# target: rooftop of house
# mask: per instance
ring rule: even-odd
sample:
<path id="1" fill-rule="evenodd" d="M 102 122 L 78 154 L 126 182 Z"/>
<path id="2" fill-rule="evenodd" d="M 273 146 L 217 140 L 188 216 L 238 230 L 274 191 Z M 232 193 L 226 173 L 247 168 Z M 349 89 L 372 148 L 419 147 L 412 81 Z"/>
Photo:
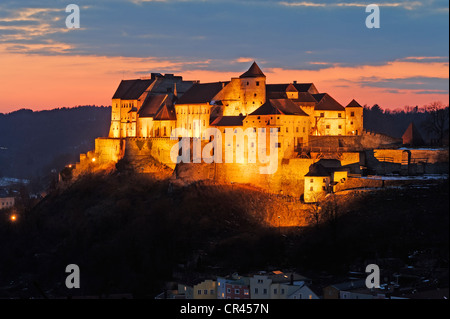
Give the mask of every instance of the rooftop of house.
<path id="1" fill-rule="evenodd" d="M 330 172 L 322 165 L 319 163 L 313 163 L 309 168 L 309 172 L 304 176 L 313 177 L 326 177 L 330 176 Z"/>
<path id="2" fill-rule="evenodd" d="M 296 92 L 292 89 L 294 88 L 299 92 L 309 92 L 309 90 L 313 87 L 313 83 L 286 83 L 282 84 L 266 84 L 266 91 L 269 93 L 275 93 L 284 92 L 282 93 L 289 92 Z"/>
<path id="3" fill-rule="evenodd" d="M 155 115 L 154 120 L 156 121 L 175 120 L 177 119 L 176 116 L 175 110 L 172 104 L 166 103 L 164 103 L 161 107 L 157 114 Z"/>
<path id="4" fill-rule="evenodd" d="M 332 287 L 338 290 L 343 291 L 348 291 L 356 289 L 358 289 L 366 287 L 365 280 L 366 279 L 359 279 L 361 280 L 356 280 L 344 282 L 339 283 L 330 285 Z"/>
<path id="5" fill-rule="evenodd" d="M 196 83 L 179 98 L 177 102 L 178 105 L 183 104 L 193 104 L 210 103 L 217 94 L 222 90 L 225 85 L 230 82 L 213 82 L 211 83 Z"/>
<path id="6" fill-rule="evenodd" d="M 269 99 L 269 100 L 249 115 L 269 115 L 276 114 L 289 115 L 308 116 L 299 106 L 289 99 Z"/>
<path id="7" fill-rule="evenodd" d="M 132 80 L 122 80 L 113 97 L 113 99 L 131 100 L 135 100 L 139 98 L 148 88 L 155 80 L 153 79 L 148 79 L 144 80 L 138 79 Z"/>
<path id="8" fill-rule="evenodd" d="M 238 116 L 222 116 L 215 119 L 211 124 L 213 126 L 223 126 L 228 127 L 241 126 L 243 125 L 243 121 L 245 117 L 246 116 L 240 115 Z"/>
<path id="9" fill-rule="evenodd" d="M 328 94 L 326 93 L 321 93 L 319 94 L 312 94 L 312 96 L 316 99 L 317 103 L 315 107 L 315 110 L 322 111 L 320 110 L 327 111 L 345 111 L 345 108 L 338 102 Z"/>
<path id="10" fill-rule="evenodd" d="M 172 104 L 171 100 L 167 94 L 163 95 L 162 94 L 156 95 L 151 95 L 149 94 L 146 98 L 144 102 L 138 112 L 139 117 L 143 118 L 148 117 L 154 117 L 158 112 L 161 108 L 163 104 Z"/>
<path id="11" fill-rule="evenodd" d="M 363 108 L 362 107 L 355 99 L 351 99 L 353 100 L 345 107 L 359 107 Z"/>

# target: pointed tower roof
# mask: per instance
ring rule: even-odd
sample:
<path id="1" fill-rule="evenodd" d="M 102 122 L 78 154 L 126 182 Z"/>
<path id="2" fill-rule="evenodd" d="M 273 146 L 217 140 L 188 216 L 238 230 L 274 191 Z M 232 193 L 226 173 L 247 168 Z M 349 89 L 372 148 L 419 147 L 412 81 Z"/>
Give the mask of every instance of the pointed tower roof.
<path id="1" fill-rule="evenodd" d="M 411 122 L 402 137 L 404 146 L 405 145 L 416 146 L 423 146 L 425 143 L 421 135 L 416 127 L 413 122 Z"/>
<path id="2" fill-rule="evenodd" d="M 253 62 L 253 63 L 249 69 L 244 73 L 240 76 L 240 78 L 244 78 L 259 77 L 265 77 L 265 75 L 264 74 L 256 63 L 257 62 Z"/>
<path id="3" fill-rule="evenodd" d="M 362 107 L 354 98 L 346 107 Z"/>

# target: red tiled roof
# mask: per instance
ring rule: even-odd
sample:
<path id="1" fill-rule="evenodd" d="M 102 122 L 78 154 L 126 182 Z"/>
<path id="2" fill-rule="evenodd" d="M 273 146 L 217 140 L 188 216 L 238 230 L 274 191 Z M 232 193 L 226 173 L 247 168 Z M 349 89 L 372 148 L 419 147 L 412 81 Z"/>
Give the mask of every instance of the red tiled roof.
<path id="1" fill-rule="evenodd" d="M 318 102 L 315 107 L 315 110 L 336 111 L 345 111 L 345 108 L 338 102 L 328 94 L 327 93 L 323 93 L 321 94 L 313 94 L 313 96 L 317 101 Z"/>
<path id="2" fill-rule="evenodd" d="M 176 114 L 173 105 L 166 103 L 164 103 L 156 115 L 155 114 L 154 120 L 160 120 L 158 121 L 169 120 L 176 120 Z"/>
<path id="3" fill-rule="evenodd" d="M 298 97 L 299 98 L 292 101 L 297 102 L 311 102 L 315 103 L 317 102 L 313 95 L 308 92 L 299 92 Z"/>
<path id="4" fill-rule="evenodd" d="M 192 104 L 207 103 L 211 102 L 213 98 L 217 95 L 228 82 L 214 82 L 212 83 L 205 83 L 201 84 L 199 83 L 195 84 L 179 98 L 177 104 Z"/>
<path id="5" fill-rule="evenodd" d="M 263 115 L 276 114 L 293 115 L 308 116 L 299 106 L 289 99 L 270 99 L 256 110 L 249 115 Z"/>
<path id="6" fill-rule="evenodd" d="M 113 99 L 132 100 L 138 99 L 147 89 L 151 85 L 154 80 L 152 79 L 146 80 L 136 79 L 134 80 L 122 80 L 113 97 Z"/>
<path id="7" fill-rule="evenodd" d="M 286 84 L 266 84 L 266 91 L 270 93 L 281 92 L 285 93 L 289 86 L 293 86 L 298 92 L 308 92 L 313 85 L 313 83 L 290 83 Z"/>
<path id="8" fill-rule="evenodd" d="M 243 124 L 243 119 L 246 117 L 244 116 L 223 116 L 215 119 L 211 124 L 213 126 L 242 126 Z"/>
<path id="9" fill-rule="evenodd" d="M 169 95 L 162 94 L 158 94 L 160 95 L 148 95 L 146 99 L 140 109 L 138 113 L 139 117 L 153 117 L 157 114 L 163 103 L 168 102 L 166 103 L 173 104 L 168 96 Z"/>

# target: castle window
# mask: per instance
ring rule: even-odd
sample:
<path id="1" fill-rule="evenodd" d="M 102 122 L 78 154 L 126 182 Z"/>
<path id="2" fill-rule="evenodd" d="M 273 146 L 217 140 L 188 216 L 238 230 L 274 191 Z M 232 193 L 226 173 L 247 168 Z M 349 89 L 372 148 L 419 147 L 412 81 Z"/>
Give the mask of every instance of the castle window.
<path id="1" fill-rule="evenodd" d="M 247 82 L 247 87 L 249 84 L 249 82 Z"/>
<path id="2" fill-rule="evenodd" d="M 326 125 L 326 129 L 330 129 L 330 125 Z"/>
<path id="3" fill-rule="evenodd" d="M 258 95 L 255 93 L 254 96 L 255 97 Z"/>
<path id="4" fill-rule="evenodd" d="M 353 112 L 351 112 L 350 116 L 353 117 L 355 116 L 355 113 Z"/>
<path id="5" fill-rule="evenodd" d="M 326 191 L 324 190 L 326 190 L 326 187 L 324 186 L 322 186 L 322 190 Z"/>
<path id="6" fill-rule="evenodd" d="M 286 133 L 288 133 L 288 127 L 286 127 Z"/>
<path id="7" fill-rule="evenodd" d="M 307 132 L 306 131 L 305 127 L 303 127 L 303 133 Z"/>
<path id="8" fill-rule="evenodd" d="M 342 125 L 338 125 L 338 128 L 341 129 L 342 129 Z"/>
<path id="9" fill-rule="evenodd" d="M 256 81 L 256 86 L 259 86 L 259 81 Z M 256 94 L 255 95 L 256 97 Z"/>
<path id="10" fill-rule="evenodd" d="M 281 143 L 277 143 L 275 144 L 276 148 L 281 148 Z"/>
<path id="11" fill-rule="evenodd" d="M 342 114 L 340 113 L 338 113 L 338 117 L 341 118 L 342 116 Z"/>
<path id="12" fill-rule="evenodd" d="M 320 117 L 324 117 L 324 113 L 320 113 Z"/>
<path id="13" fill-rule="evenodd" d="M 352 120 L 350 124 L 353 125 L 353 121 Z"/>
<path id="14" fill-rule="evenodd" d="M 310 191 L 313 191 L 314 189 L 312 185 L 310 188 Z"/>
<path id="15" fill-rule="evenodd" d="M 300 132 L 299 131 L 299 128 L 297 126 L 296 128 L 296 133 Z"/>
<path id="16" fill-rule="evenodd" d="M 323 180 L 323 183 L 326 183 L 327 181 L 327 179 L 325 177 Z"/>
<path id="17" fill-rule="evenodd" d="M 310 179 L 310 183 L 314 183 L 314 179 Z"/>

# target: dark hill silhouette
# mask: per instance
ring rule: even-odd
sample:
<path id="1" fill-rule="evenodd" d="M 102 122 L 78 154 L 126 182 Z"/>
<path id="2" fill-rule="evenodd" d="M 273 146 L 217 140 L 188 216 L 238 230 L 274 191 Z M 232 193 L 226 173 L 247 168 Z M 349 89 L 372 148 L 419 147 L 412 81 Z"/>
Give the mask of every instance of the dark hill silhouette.
<path id="1" fill-rule="evenodd" d="M 0 113 L 0 176 L 30 179 L 48 174 L 52 169 L 61 170 L 66 164 L 77 162 L 79 154 L 94 149 L 95 137 L 107 136 L 110 123 L 110 107 L 80 106 L 73 108 L 62 108 L 45 111 L 35 111 L 24 109 L 6 114 Z"/>

